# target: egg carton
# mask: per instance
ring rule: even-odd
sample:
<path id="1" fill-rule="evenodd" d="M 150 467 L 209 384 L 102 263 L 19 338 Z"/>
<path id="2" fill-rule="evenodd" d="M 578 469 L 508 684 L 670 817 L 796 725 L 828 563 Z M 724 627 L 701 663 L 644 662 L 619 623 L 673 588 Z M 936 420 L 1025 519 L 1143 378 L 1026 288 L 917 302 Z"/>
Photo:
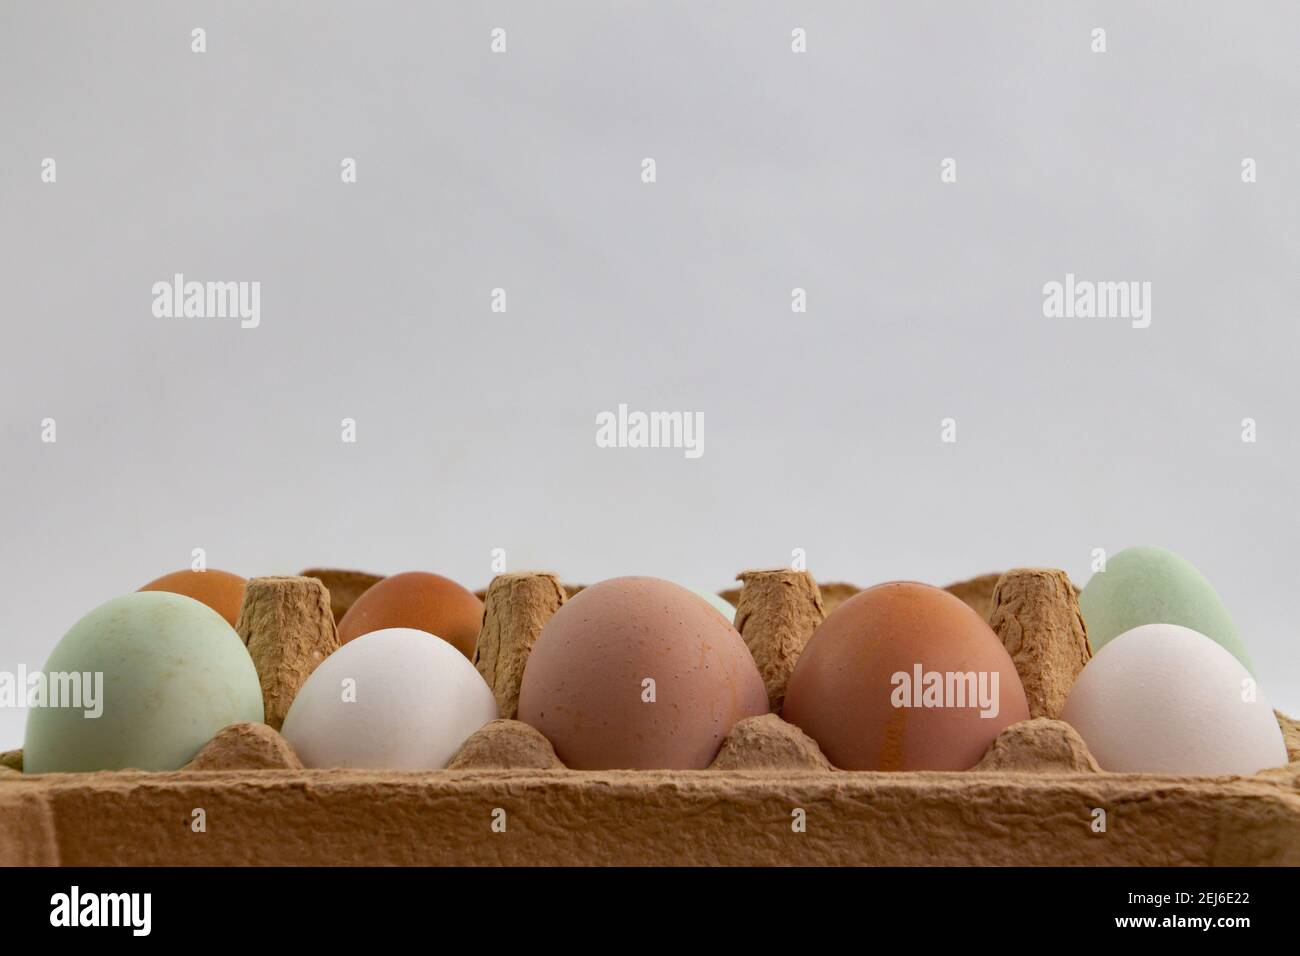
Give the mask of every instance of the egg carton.
<path id="1" fill-rule="evenodd" d="M 298 576 L 250 580 L 238 628 L 259 670 L 267 723 L 226 727 L 181 771 L 22 775 L 20 753 L 0 756 L 0 865 L 1300 865 L 1300 724 L 1278 714 L 1291 764 L 1242 778 L 1103 773 L 1073 728 L 1056 719 L 1073 680 L 1090 655 L 1074 588 L 1063 571 L 1021 568 L 956 584 L 947 588 L 987 619 L 1012 656 L 1026 691 L 1031 719 L 1004 729 L 975 768 L 961 772 L 864 772 L 833 769 L 813 741 L 778 715 L 786 681 L 804 644 L 827 613 L 858 590 L 847 584 L 818 585 L 807 573 L 784 570 L 745 572 L 739 589 L 723 594 L 737 606 L 736 623 L 764 679 L 775 713 L 741 721 L 728 733 L 710 769 L 687 771 L 584 771 L 565 768 L 544 736 L 514 718 L 526 656 L 547 618 L 577 589 L 548 574 L 500 574 L 487 589 L 475 664 L 493 690 L 503 717 L 474 733 L 443 771 L 305 770 L 276 729 L 306 676 L 337 644 L 336 621 L 377 576 L 317 568 Z"/>

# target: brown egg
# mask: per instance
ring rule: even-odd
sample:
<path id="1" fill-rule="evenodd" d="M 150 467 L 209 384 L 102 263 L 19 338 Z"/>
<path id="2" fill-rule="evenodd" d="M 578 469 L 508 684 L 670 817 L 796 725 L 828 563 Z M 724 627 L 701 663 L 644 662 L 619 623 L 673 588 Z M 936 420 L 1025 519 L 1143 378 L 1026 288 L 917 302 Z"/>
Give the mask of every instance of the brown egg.
<path id="1" fill-rule="evenodd" d="M 472 657 L 484 614 L 484 605 L 474 594 L 448 578 L 425 572 L 407 572 L 385 578 L 364 591 L 343 616 L 338 625 L 340 643 L 345 643 L 363 635 L 381 629 L 403 627 L 426 631 L 451 643 L 467 657 Z"/>
<path id="2" fill-rule="evenodd" d="M 819 626 L 807 644 L 789 681 L 782 716 L 815 739 L 828 759 L 838 768 L 854 770 L 966 770 L 977 764 L 1001 729 L 1029 717 L 1024 689 L 1010 657 L 990 627 L 963 601 L 940 589 L 909 581 L 877 585 L 847 600 Z"/>
<path id="3" fill-rule="evenodd" d="M 138 591 L 159 591 L 179 594 L 199 601 L 222 615 L 233 628 L 236 624 L 241 607 L 247 582 L 245 578 L 228 572 L 212 569 L 197 571 L 187 569 L 165 575 L 139 588 Z"/>
<path id="4" fill-rule="evenodd" d="M 683 587 L 652 577 L 621 577 L 583 589 L 559 609 L 544 626 L 527 660 L 520 693 L 518 718 L 538 729 L 550 740 L 562 762 L 574 769 L 704 769 L 713 761 L 726 734 L 740 718 L 768 713 L 767 694 L 756 666 L 740 635 L 707 601 Z"/>

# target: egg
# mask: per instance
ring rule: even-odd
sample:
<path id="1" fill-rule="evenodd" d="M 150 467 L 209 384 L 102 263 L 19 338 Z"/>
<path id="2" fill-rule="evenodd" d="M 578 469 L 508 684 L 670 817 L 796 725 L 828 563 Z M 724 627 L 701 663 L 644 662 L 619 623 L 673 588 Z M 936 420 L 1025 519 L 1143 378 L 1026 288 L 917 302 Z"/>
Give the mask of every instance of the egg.
<path id="1" fill-rule="evenodd" d="M 741 718 L 768 713 L 767 694 L 753 659 L 736 629 L 703 598 L 676 584 L 650 577 L 620 577 L 585 588 L 558 609 L 542 629 L 526 663 L 519 697 L 519 717 L 549 738 L 562 762 L 574 769 L 704 769 L 711 763 L 730 728 Z"/>
<path id="2" fill-rule="evenodd" d="M 1068 696 L 1061 718 L 1077 730 L 1102 768 L 1108 771 L 1211 775 L 1249 774 L 1288 763 L 1284 739 L 1272 708 L 1243 665 L 1219 643 L 1191 629 L 1174 624 L 1158 623 L 1139 626 L 1109 640 L 1081 671 Z"/>
<path id="3" fill-rule="evenodd" d="M 231 573 L 214 569 L 199 571 L 187 569 L 165 575 L 140 587 L 139 591 L 161 591 L 184 595 L 199 601 L 219 613 L 232 627 L 236 626 L 241 608 L 247 583 L 246 579 Z"/>
<path id="4" fill-rule="evenodd" d="M 338 623 L 340 643 L 347 643 L 366 633 L 388 628 L 412 628 L 436 635 L 452 644 L 468 658 L 472 657 L 483 620 L 484 605 L 474 594 L 448 578 L 425 572 L 406 572 L 380 580 L 361 594 Z"/>
<path id="5" fill-rule="evenodd" d="M 499 716 L 495 697 L 481 675 L 458 648 L 419 629 L 388 628 L 367 633 L 344 644 L 318 665 L 296 695 L 280 731 L 307 768 L 363 768 L 397 770 L 441 770 L 471 734 Z"/>
<path id="6" fill-rule="evenodd" d="M 1091 647 L 1095 653 L 1118 635 L 1145 624 L 1164 623 L 1180 625 L 1204 635 L 1221 644 L 1250 671 L 1253 667 L 1234 625 L 1217 593 L 1201 573 L 1185 559 L 1161 547 L 1142 546 L 1124 549 L 1107 560 L 1105 570 L 1094 573 L 1080 594 L 1079 601 Z"/>
<path id="7" fill-rule="evenodd" d="M 694 593 L 701 597 L 723 616 L 729 624 L 734 624 L 736 607 L 716 593 L 703 589 L 695 589 Z"/>
<path id="8" fill-rule="evenodd" d="M 913 582 L 891 582 L 867 589 L 842 603 L 813 633 L 794 668 L 787 689 L 782 716 L 816 740 L 826 757 L 838 768 L 853 770 L 967 770 L 979 761 L 1002 729 L 1029 717 L 1025 694 L 1018 674 L 1006 650 L 985 621 L 963 601 L 941 589 Z"/>
<path id="9" fill-rule="evenodd" d="M 97 679 L 85 675 L 102 674 L 100 715 L 88 716 L 85 707 L 36 707 L 29 710 L 24 747 L 24 769 L 30 773 L 124 769 L 175 770 L 187 763 L 219 730 L 234 722 L 263 722 L 262 691 L 254 665 L 240 637 L 220 614 L 192 598 L 161 591 L 131 593 L 111 600 L 82 617 L 56 645 L 43 671 L 49 681 L 57 675 L 82 674 L 84 686 L 92 687 Z"/>

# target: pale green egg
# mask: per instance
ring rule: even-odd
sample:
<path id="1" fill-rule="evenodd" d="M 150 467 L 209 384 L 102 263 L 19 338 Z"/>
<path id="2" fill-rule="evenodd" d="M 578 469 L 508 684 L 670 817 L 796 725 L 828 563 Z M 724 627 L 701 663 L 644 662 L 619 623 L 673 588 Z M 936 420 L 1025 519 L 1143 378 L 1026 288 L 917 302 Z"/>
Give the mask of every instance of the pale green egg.
<path id="1" fill-rule="evenodd" d="M 1096 572 L 1079 595 L 1079 602 L 1093 651 L 1097 651 L 1112 639 L 1136 627 L 1159 623 L 1178 625 L 1198 632 L 1217 642 L 1253 672 L 1252 664 L 1226 608 L 1210 583 L 1191 563 L 1170 551 L 1152 545 L 1127 548 L 1107 560 L 1105 570 Z"/>
<path id="2" fill-rule="evenodd" d="M 49 689 L 44 705 L 29 708 L 24 747 L 24 771 L 28 773 L 125 769 L 174 770 L 186 764 L 223 726 L 242 721 L 262 722 L 264 717 L 261 689 L 256 669 L 241 639 L 221 615 L 194 599 L 165 592 L 136 592 L 116 598 L 91 611 L 73 626 L 52 651 L 42 674 Z"/>

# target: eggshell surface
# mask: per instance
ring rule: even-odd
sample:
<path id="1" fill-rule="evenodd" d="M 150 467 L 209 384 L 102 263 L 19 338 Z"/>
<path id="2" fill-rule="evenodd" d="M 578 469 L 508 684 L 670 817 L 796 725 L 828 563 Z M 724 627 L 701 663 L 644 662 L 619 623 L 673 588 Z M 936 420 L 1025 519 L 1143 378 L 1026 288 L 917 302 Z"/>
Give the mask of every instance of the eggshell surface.
<path id="1" fill-rule="evenodd" d="M 1150 546 L 1127 548 L 1108 559 L 1105 570 L 1096 572 L 1080 593 L 1079 601 L 1091 646 L 1095 653 L 1117 636 L 1142 625 L 1160 623 L 1180 625 L 1208 637 L 1222 645 L 1249 670 L 1254 671 L 1248 654 L 1223 603 L 1207 579 L 1188 561 L 1166 549 Z"/>
<path id="2" fill-rule="evenodd" d="M 450 643 L 415 628 L 390 628 L 367 633 L 338 648 L 313 671 L 293 701 L 281 732 L 306 766 L 403 770 L 442 769 L 471 734 L 499 716 L 495 696 L 473 665 Z"/>
<path id="3" fill-rule="evenodd" d="M 199 571 L 186 569 L 162 576 L 141 587 L 138 591 L 163 591 L 183 595 L 199 601 L 219 613 L 232 627 L 236 626 L 241 608 L 247 583 L 246 578 L 227 572 L 214 569 Z"/>
<path id="4" fill-rule="evenodd" d="M 1247 693 L 1254 681 L 1243 665 L 1219 643 L 1186 627 L 1162 623 L 1139 626 L 1109 641 L 1081 671 L 1067 699 L 1061 718 L 1078 730 L 1101 767 L 1107 771 L 1211 775 L 1250 774 L 1288 762 L 1283 735 L 1270 705 L 1260 689 Z"/>
<path id="5" fill-rule="evenodd" d="M 411 628 L 435 635 L 452 644 L 467 658 L 471 659 L 483 621 L 484 605 L 474 594 L 448 578 L 425 572 L 408 572 L 384 578 L 364 591 L 343 616 L 338 625 L 340 643 L 345 644 L 367 633 L 390 628 Z"/>
<path id="6" fill-rule="evenodd" d="M 1011 659 L 987 623 L 963 601 L 938 588 L 912 582 L 890 582 L 864 590 L 840 605 L 817 629 L 805 647 L 788 684 L 782 716 L 812 737 L 835 767 L 853 770 L 967 770 L 979 761 L 1002 729 L 1029 716 L 1023 687 Z M 939 675 L 939 681 L 953 690 L 926 698 L 927 673 Z M 982 674 L 985 706 L 979 706 Z M 973 675 L 971 684 L 962 675 Z"/>
<path id="7" fill-rule="evenodd" d="M 239 636 L 220 614 L 192 598 L 161 591 L 131 593 L 108 601 L 79 620 L 58 643 L 45 665 L 44 674 L 102 672 L 102 713 L 92 719 L 80 707 L 39 707 L 29 710 L 24 747 L 24 769 L 29 773 L 126 769 L 175 770 L 184 765 L 223 727 L 240 721 L 263 722 L 262 692 L 255 667 Z"/>
<path id="8" fill-rule="evenodd" d="M 734 624 L 736 607 L 716 593 L 703 589 L 695 589 L 694 593 L 698 595 L 723 616 L 729 624 Z"/>
<path id="9" fill-rule="evenodd" d="M 728 731 L 741 718 L 768 713 L 767 695 L 756 666 L 740 635 L 705 599 L 673 583 L 650 577 L 621 577 L 588 586 L 559 608 L 544 626 L 527 660 L 520 693 L 519 718 L 548 736 L 562 762 L 574 769 L 704 769 L 711 763 Z"/>

